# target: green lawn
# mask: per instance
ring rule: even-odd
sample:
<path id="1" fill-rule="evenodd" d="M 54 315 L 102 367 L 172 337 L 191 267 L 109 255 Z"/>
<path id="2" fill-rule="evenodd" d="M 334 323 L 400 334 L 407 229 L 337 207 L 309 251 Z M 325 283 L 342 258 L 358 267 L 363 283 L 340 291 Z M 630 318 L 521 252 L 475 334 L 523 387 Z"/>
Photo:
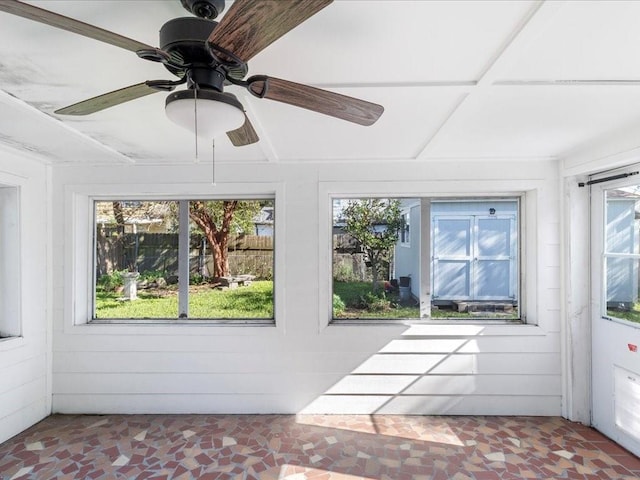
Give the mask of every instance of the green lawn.
<path id="1" fill-rule="evenodd" d="M 418 319 L 420 314 L 416 300 L 400 302 L 397 293 L 388 293 L 384 295 L 386 302 L 382 301 L 378 304 L 372 296 L 372 284 L 368 282 L 343 282 L 333 281 L 333 293 L 339 297 L 346 307 L 342 312 L 333 311 L 334 318 L 342 319 L 355 318 L 378 319 L 389 319 L 393 318 L 404 319 Z M 431 312 L 431 319 L 443 319 L 460 320 L 469 319 L 473 320 L 484 319 L 514 320 L 518 318 L 517 310 L 510 314 L 486 312 L 478 313 L 463 313 L 449 309 L 440 309 L 434 308 Z M 385 307 L 377 309 L 371 307 L 367 308 L 367 296 L 370 300 L 369 305 Z"/>
<path id="2" fill-rule="evenodd" d="M 189 318 L 202 318 L 231 319 L 258 318 L 273 319 L 273 283 L 269 281 L 257 281 L 248 286 L 235 289 L 218 290 L 206 285 L 190 287 L 189 298 Z M 120 293 L 99 291 L 96 294 L 96 319 L 107 319 L 178 318 L 178 295 L 176 289 L 164 289 L 162 290 L 138 290 L 138 300 L 126 301 L 120 300 Z"/>
<path id="3" fill-rule="evenodd" d="M 346 306 L 346 310 L 340 313 L 334 312 L 334 318 L 364 318 L 373 319 L 380 318 L 384 319 L 391 318 L 419 318 L 419 307 L 412 301 L 405 304 L 400 303 L 397 294 L 385 294 L 385 297 L 389 302 L 388 308 L 384 308 L 385 304 L 384 302 L 377 303 L 373 306 L 379 305 L 379 309 L 367 309 L 363 303 L 362 299 L 371 298 L 372 292 L 372 284 L 369 282 L 340 282 L 334 281 L 334 294 L 339 296 Z"/>
<path id="4" fill-rule="evenodd" d="M 607 315 L 614 318 L 623 319 L 631 322 L 640 323 L 640 303 L 634 303 L 632 310 L 627 310 L 607 309 Z"/>

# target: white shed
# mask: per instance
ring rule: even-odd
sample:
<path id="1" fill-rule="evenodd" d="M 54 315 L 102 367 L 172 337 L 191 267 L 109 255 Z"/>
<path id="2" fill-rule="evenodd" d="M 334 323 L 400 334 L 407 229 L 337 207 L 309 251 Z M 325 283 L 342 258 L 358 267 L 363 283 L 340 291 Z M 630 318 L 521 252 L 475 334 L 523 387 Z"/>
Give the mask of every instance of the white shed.
<path id="1" fill-rule="evenodd" d="M 437 305 L 448 304 L 455 301 L 495 301 L 517 303 L 518 293 L 518 202 L 514 199 L 481 199 L 464 201 L 432 200 L 430 211 L 431 232 L 430 245 L 432 304 Z M 414 198 L 403 202 L 404 213 L 408 227 L 401 237 L 396 248 L 395 271 L 397 277 L 408 276 L 412 278 L 412 294 L 417 297 L 418 289 L 420 240 L 418 234 L 420 230 L 420 202 Z"/>

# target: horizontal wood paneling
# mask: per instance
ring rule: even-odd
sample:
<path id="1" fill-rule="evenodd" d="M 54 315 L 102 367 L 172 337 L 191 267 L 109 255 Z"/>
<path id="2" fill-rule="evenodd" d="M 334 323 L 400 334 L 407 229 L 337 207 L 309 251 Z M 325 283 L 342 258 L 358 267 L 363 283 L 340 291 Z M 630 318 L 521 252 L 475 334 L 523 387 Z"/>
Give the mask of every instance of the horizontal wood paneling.
<path id="1" fill-rule="evenodd" d="M 557 396 L 561 390 L 561 377 L 557 375 L 429 375 L 424 376 L 408 375 L 351 375 L 343 377 L 325 393 L 346 395 L 355 394 L 429 395 L 536 395 Z"/>
<path id="2" fill-rule="evenodd" d="M 24 404 L 21 409 L 5 416 L 0 416 L 0 443 L 18 434 L 41 420 L 49 414 L 47 400 L 43 395 L 39 395 L 30 403 Z M 2 401 L 2 397 L 0 397 L 0 404 Z"/>
<path id="3" fill-rule="evenodd" d="M 294 374 L 284 371 L 275 373 L 221 374 L 198 374 L 180 373 L 166 374 L 142 373 L 80 374 L 57 374 L 54 386 L 54 395 L 83 394 L 115 395 L 138 394 L 168 395 L 189 393 L 198 395 L 202 394 L 243 395 L 276 395 L 285 392 L 295 391 L 309 395 L 316 395 L 336 382 L 340 377 L 334 374 Z"/>
<path id="4" fill-rule="evenodd" d="M 408 375 L 351 375 L 343 376 L 326 374 L 320 375 L 281 373 L 269 374 L 128 374 L 118 373 L 97 375 L 93 374 L 58 374 L 54 388 L 54 394 L 143 394 L 177 394 L 185 392 L 196 394 L 277 394 L 281 392 L 294 390 L 311 394 L 374 395 L 382 394 L 405 395 L 452 395 L 465 394 L 488 395 L 542 395 L 557 396 L 560 391 L 560 375 L 430 375 L 426 376 Z"/>
<path id="5" fill-rule="evenodd" d="M 436 353 L 520 353 L 524 352 L 553 353 L 559 351 L 560 335 L 555 333 L 544 336 L 536 337 L 464 337 L 453 339 L 445 339 L 435 338 L 423 339 L 405 338 L 392 340 L 379 351 L 382 353 L 419 353 L 423 352 Z"/>
<path id="6" fill-rule="evenodd" d="M 156 334 L 153 326 L 146 326 L 146 333 L 125 335 L 104 334 L 66 335 L 61 332 L 54 332 L 54 352 L 112 352 L 116 351 L 129 352 L 149 352 L 236 353 L 240 352 L 257 353 L 300 351 L 323 353 L 356 352 L 368 352 L 382 348 L 388 343 L 389 333 L 373 332 L 356 342 L 348 335 L 331 332 L 321 336 L 298 335 L 291 333 L 285 336 L 272 331 L 269 327 L 257 328 L 258 333 L 248 334 L 245 327 L 236 327 L 237 334 L 233 335 L 228 334 L 224 335 L 216 334 L 216 327 L 209 328 L 215 332 L 193 334 L 190 326 L 174 328 L 172 334 Z M 82 327 L 92 329 L 98 325 Z"/>
<path id="7" fill-rule="evenodd" d="M 303 410 L 333 413 L 455 413 L 558 414 L 561 405 L 559 311 L 559 221 L 557 169 L 553 162 L 526 162 L 517 164 L 487 161 L 480 164 L 381 162 L 372 170 L 357 162 L 342 162 L 339 168 L 321 163 L 265 165 L 234 169 L 233 183 L 220 183 L 225 192 L 262 182 L 284 182 L 277 215 L 279 225 L 286 225 L 276 238 L 276 250 L 283 254 L 281 264 L 276 263 L 276 281 L 282 282 L 284 294 L 275 301 L 283 309 L 276 328 L 98 325 L 73 326 L 73 310 L 71 282 L 64 289 L 54 284 L 53 395 L 54 411 L 85 413 L 219 412 L 224 413 L 296 413 Z M 327 325 L 330 299 L 329 274 L 323 276 L 324 258 L 323 243 L 330 244 L 330 232 L 323 231 L 324 213 L 329 213 L 329 198 L 323 196 L 323 182 L 339 182 L 336 192 L 360 193 L 433 194 L 527 192 L 526 232 L 527 307 L 534 325 L 464 324 L 436 325 Z M 208 166 L 178 168 L 72 168 L 56 171 L 54 198 L 67 207 L 74 208 L 68 192 L 148 192 L 162 189 L 168 194 L 207 194 L 209 187 L 193 179 L 208 178 Z M 60 238 L 80 238 L 66 233 L 70 216 L 62 208 L 54 214 L 54 271 L 69 276 L 70 261 L 57 261 L 72 252 Z"/>
<path id="8" fill-rule="evenodd" d="M 561 391 L 561 375 L 432 375 L 419 378 L 402 393 L 412 395 L 463 395 L 467 394 L 476 395 L 505 395 L 558 396 Z"/>
<path id="9" fill-rule="evenodd" d="M 54 360 L 54 375 L 58 373 L 227 373 L 241 374 L 246 373 L 275 373 L 279 372 L 298 373 L 339 373 L 358 366 L 366 357 L 359 353 L 344 352 L 332 355 L 302 352 L 280 352 L 273 351 L 264 353 L 242 353 L 216 352 L 210 353 L 194 352 L 119 352 L 115 353 L 105 352 L 58 353 Z"/>
<path id="10" fill-rule="evenodd" d="M 32 337 L 27 341 L 23 339 L 14 339 L 20 343 L 20 347 L 3 350 L 0 350 L 0 368 L 7 368 L 21 363 L 27 359 L 44 354 L 46 350 L 46 340 L 44 335 L 39 335 L 35 337 Z"/>
<path id="11" fill-rule="evenodd" d="M 488 395 L 466 395 L 418 396 L 350 396 L 346 395 L 324 396 L 318 398 L 304 409 L 302 413 L 311 413 L 390 414 L 439 415 L 536 415 L 548 416 L 560 414 L 560 396 L 524 396 L 510 395 L 506 396 Z"/>
<path id="12" fill-rule="evenodd" d="M 474 415 L 560 415 L 561 396 L 531 396 L 507 395 L 503 396 L 489 395 L 472 395 L 446 396 L 434 397 L 395 397 L 378 411 L 382 414 L 400 414 L 409 413 L 429 415 L 448 414 L 457 415 L 461 414 Z"/>
<path id="13" fill-rule="evenodd" d="M 15 364 L 4 368 L 0 367 L 0 395 L 12 390 L 24 384 L 33 379 L 43 376 L 47 369 L 46 362 L 46 356 L 43 352 L 38 355 L 28 358 L 16 365 Z"/>
<path id="14" fill-rule="evenodd" d="M 0 419 L 8 416 L 17 414 L 26 407 L 35 402 L 40 402 L 45 399 L 44 392 L 46 388 L 46 377 L 43 375 L 24 383 L 4 393 L 0 397 Z"/>
<path id="15" fill-rule="evenodd" d="M 372 356 L 355 369 L 353 373 L 386 374 L 499 374 L 520 374 L 524 375 L 557 374 L 560 357 L 559 353 L 517 353 L 481 354 L 376 354 Z"/>
<path id="16" fill-rule="evenodd" d="M 373 354 L 367 357 L 357 353 L 344 352 L 327 356 L 304 352 L 289 352 L 285 354 L 230 353 L 174 352 L 162 354 L 155 352 L 118 352 L 117 356 L 106 352 L 57 354 L 54 364 L 54 372 L 61 373 L 270 373 L 285 371 L 292 373 L 341 373 L 351 368 L 353 373 L 370 374 L 556 374 L 560 358 L 558 353 L 447 354 Z"/>
<path id="17" fill-rule="evenodd" d="M 144 414 L 167 413 L 182 414 L 180 413 L 211 414 L 220 413 L 231 414 L 254 413 L 258 414 L 285 413 L 299 412 L 310 402 L 310 398 L 300 395 L 296 390 L 276 395 L 265 394 L 253 395 L 234 394 L 230 395 L 204 395 L 195 394 L 155 395 L 147 394 L 103 395 L 83 394 L 65 395 L 57 394 L 53 396 L 53 407 L 55 412 L 66 414 L 77 413 L 87 414 L 136 413 Z"/>

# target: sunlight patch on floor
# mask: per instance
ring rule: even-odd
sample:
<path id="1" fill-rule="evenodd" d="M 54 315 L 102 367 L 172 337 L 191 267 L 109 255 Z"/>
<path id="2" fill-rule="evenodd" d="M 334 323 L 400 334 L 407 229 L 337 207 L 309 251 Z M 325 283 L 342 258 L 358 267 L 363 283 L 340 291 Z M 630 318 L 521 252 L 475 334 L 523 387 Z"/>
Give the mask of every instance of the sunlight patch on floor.
<path id="1" fill-rule="evenodd" d="M 279 475 L 273 479 L 276 480 L 308 480 L 312 479 L 331 480 L 375 480 L 369 477 L 356 476 L 343 473 L 333 472 L 321 469 L 289 465 L 283 465 L 280 469 Z M 271 480 L 271 478 L 267 476 L 262 476 L 260 480 Z"/>
<path id="2" fill-rule="evenodd" d="M 344 430 L 375 435 L 380 435 L 454 446 L 462 446 L 466 445 L 454 432 L 446 421 L 434 422 L 432 417 L 427 425 L 424 421 L 424 417 L 414 416 L 356 415 L 317 415 L 297 414 L 296 419 L 298 424 Z"/>

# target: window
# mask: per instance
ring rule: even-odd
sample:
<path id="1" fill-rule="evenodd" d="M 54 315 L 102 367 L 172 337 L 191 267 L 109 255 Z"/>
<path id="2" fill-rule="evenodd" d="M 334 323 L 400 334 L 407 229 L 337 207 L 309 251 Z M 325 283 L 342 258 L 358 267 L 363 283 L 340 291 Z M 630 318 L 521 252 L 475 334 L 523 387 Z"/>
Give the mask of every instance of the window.
<path id="1" fill-rule="evenodd" d="M 20 249 L 18 197 L 19 189 L 13 186 L 0 185 L 0 338 L 21 336 L 20 295 L 20 286 L 21 282 L 20 271 Z"/>
<path id="2" fill-rule="evenodd" d="M 333 199 L 333 320 L 348 319 L 421 318 L 439 320 L 466 320 L 487 319 L 509 321 L 520 320 L 519 290 L 520 286 L 519 197 L 504 198 L 379 198 Z"/>
<path id="3" fill-rule="evenodd" d="M 399 234 L 400 238 L 399 239 L 400 245 L 407 247 L 410 247 L 410 216 L 409 212 L 402 212 L 401 227 Z"/>
<path id="4" fill-rule="evenodd" d="M 126 199 L 94 201 L 94 286 L 93 321 L 100 321 L 156 319 L 173 320 L 208 320 L 274 322 L 273 274 L 274 270 L 274 200 L 270 198 L 218 200 L 135 200 Z"/>
<path id="5" fill-rule="evenodd" d="M 639 283 L 640 267 L 640 185 L 633 186 L 610 189 L 605 191 L 605 233 L 603 259 L 605 274 L 603 278 L 605 283 L 604 290 L 606 297 L 604 316 L 640 323 L 640 287 Z"/>

